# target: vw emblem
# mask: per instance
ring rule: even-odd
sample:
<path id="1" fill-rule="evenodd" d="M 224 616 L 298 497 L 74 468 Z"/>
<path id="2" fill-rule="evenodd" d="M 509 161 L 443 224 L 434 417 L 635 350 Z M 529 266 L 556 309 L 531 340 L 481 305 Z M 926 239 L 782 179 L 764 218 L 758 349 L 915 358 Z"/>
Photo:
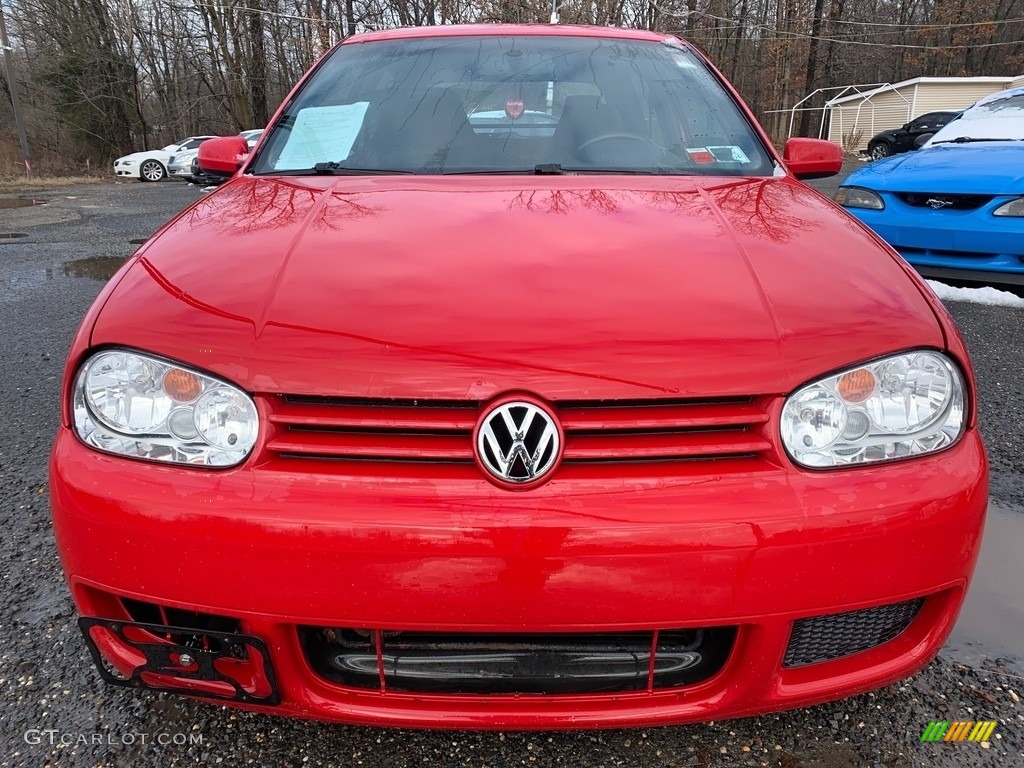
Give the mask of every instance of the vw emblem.
<path id="1" fill-rule="evenodd" d="M 929 198 L 926 202 L 927 205 L 933 209 L 937 210 L 954 205 L 953 201 L 941 198 Z"/>
<path id="2" fill-rule="evenodd" d="M 553 469 L 559 457 L 561 448 L 561 434 L 554 416 L 537 403 L 515 399 L 503 402 L 487 411 L 478 424 L 476 436 L 476 450 L 479 463 L 492 477 L 500 482 L 519 486 L 539 481 Z"/>

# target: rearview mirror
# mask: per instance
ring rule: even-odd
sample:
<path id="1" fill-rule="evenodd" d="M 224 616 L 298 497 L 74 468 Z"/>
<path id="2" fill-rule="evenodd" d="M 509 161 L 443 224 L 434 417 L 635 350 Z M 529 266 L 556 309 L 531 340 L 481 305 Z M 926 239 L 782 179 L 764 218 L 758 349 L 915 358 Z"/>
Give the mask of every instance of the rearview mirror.
<path id="1" fill-rule="evenodd" d="M 783 159 L 790 172 L 798 179 L 812 179 L 829 177 L 837 174 L 841 171 L 843 160 L 843 151 L 839 145 L 826 140 L 806 138 L 790 138 L 785 144 Z"/>
<path id="2" fill-rule="evenodd" d="M 200 145 L 197 157 L 199 166 L 202 171 L 215 175 L 224 176 L 231 176 L 241 167 L 249 151 L 246 140 L 239 136 L 211 138 Z"/>
<path id="3" fill-rule="evenodd" d="M 922 147 L 924 143 L 931 139 L 935 134 L 933 132 L 929 132 L 920 135 L 915 139 L 914 146 L 915 149 Z"/>

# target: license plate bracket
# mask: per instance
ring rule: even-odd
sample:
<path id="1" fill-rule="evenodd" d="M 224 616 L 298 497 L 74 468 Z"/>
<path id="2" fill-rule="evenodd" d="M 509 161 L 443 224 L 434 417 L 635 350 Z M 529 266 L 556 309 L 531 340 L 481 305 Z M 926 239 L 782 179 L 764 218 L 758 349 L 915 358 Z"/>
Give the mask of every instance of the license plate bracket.
<path id="1" fill-rule="evenodd" d="M 80 616 L 78 623 L 95 664 L 105 682 L 116 686 L 146 689 L 230 701 L 271 706 L 280 704 L 280 695 L 267 644 L 258 637 L 236 633 Z M 129 675 L 122 675 L 102 654 L 97 635 L 107 634 L 106 641 L 126 646 L 132 656 L 140 656 L 145 660 L 133 668 Z M 225 673 L 224 668 L 233 665 L 247 677 L 251 691 L 239 680 Z M 167 640 L 164 636 L 202 638 L 206 647 Z M 182 664 L 182 656 L 192 660 L 187 664 Z"/>

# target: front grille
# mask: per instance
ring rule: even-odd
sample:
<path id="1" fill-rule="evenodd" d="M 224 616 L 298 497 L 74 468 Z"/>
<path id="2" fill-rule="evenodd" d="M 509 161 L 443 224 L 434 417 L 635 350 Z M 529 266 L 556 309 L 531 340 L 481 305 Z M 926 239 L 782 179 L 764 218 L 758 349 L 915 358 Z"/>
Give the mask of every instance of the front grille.
<path id="1" fill-rule="evenodd" d="M 473 432 L 484 404 L 474 401 L 352 399 L 296 396 L 271 396 L 266 398 L 272 430 L 267 446 L 269 454 L 286 459 L 328 459 L 351 462 L 432 463 L 472 467 L 474 461 Z M 769 418 L 766 398 L 740 397 L 709 400 L 600 401 L 560 401 L 553 408 L 565 434 L 563 467 L 630 462 L 675 462 L 701 460 L 760 458 L 772 448 L 764 431 Z"/>
<path id="2" fill-rule="evenodd" d="M 167 641 L 184 646 L 221 651 L 219 642 L 209 634 L 241 633 L 241 625 L 237 619 L 216 615 L 178 609 L 142 601 L 121 597 L 119 602 L 132 621 L 153 625 L 158 625 L 179 630 L 183 628 L 195 631 L 186 633 L 180 631 L 161 633 L 160 637 Z"/>
<path id="3" fill-rule="evenodd" d="M 344 686 L 368 690 L 452 694 L 583 694 L 657 690 L 691 685 L 710 678 L 725 665 L 737 631 L 733 627 L 645 632 L 571 634 L 477 634 L 375 631 L 346 628 L 303 628 L 299 630 L 301 644 L 312 669 L 321 677 Z"/>
<path id="4" fill-rule="evenodd" d="M 795 622 L 784 659 L 783 667 L 792 668 L 836 659 L 864 651 L 892 640 L 908 628 L 923 604 L 923 598 L 900 603 L 838 614 L 802 619 Z"/>
<path id="5" fill-rule="evenodd" d="M 895 245 L 897 251 L 905 258 L 909 259 L 914 256 L 919 256 L 939 258 L 969 258 L 978 260 L 995 258 L 999 255 L 995 253 L 976 251 L 964 251 L 944 249 L 932 249 Z"/>
<path id="6" fill-rule="evenodd" d="M 896 197 L 908 205 L 915 207 L 926 207 L 938 210 L 950 210 L 963 211 L 974 210 L 986 204 L 994 198 L 990 195 L 959 194 L 921 193 L 896 193 Z"/>

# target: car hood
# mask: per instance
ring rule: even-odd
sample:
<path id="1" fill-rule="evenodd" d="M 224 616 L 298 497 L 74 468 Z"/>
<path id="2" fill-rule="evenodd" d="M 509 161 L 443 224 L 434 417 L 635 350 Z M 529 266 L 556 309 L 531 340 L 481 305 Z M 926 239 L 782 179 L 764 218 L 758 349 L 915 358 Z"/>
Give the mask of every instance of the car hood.
<path id="1" fill-rule="evenodd" d="M 216 373 L 252 391 L 320 395 L 480 399 L 519 388 L 553 398 L 618 398 L 717 396 L 781 393 L 842 366 L 912 346 L 943 347 L 944 336 L 916 278 L 861 225 L 811 189 L 788 178 L 744 180 L 670 177 L 313 177 L 274 179 L 242 176 L 189 208 L 151 241 L 125 271 L 94 325 L 91 342 L 147 349 Z"/>
<path id="2" fill-rule="evenodd" d="M 1024 142 L 986 142 L 972 144 L 938 145 L 875 162 L 857 170 L 844 181 L 844 185 L 866 187 L 877 191 L 982 194 L 1012 194 L 1024 191 Z"/>
<path id="3" fill-rule="evenodd" d="M 118 158 L 118 162 L 132 160 L 140 162 L 149 159 L 156 159 L 166 163 L 171 154 L 163 150 L 150 150 L 134 153 Z"/>

